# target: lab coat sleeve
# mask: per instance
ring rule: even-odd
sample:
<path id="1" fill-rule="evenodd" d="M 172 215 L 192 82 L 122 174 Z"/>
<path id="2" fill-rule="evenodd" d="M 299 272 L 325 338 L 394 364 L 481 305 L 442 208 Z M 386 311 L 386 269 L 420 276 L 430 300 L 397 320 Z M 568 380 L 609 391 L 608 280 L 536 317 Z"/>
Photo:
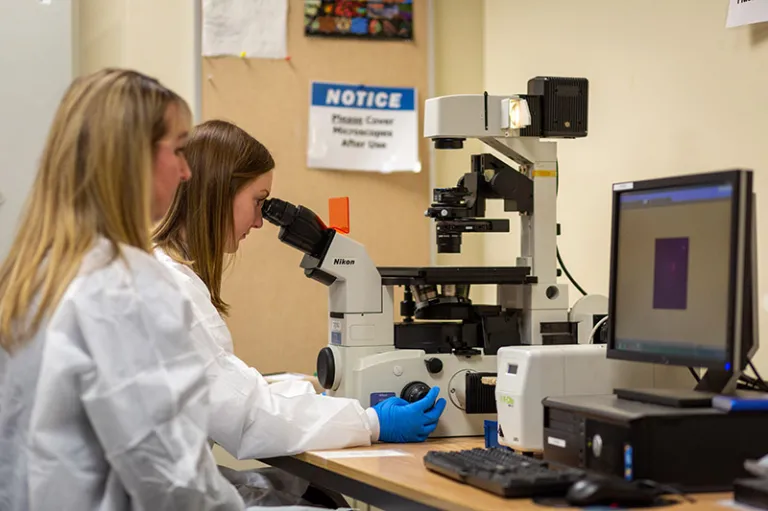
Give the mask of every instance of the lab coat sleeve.
<path id="1" fill-rule="evenodd" d="M 248 366 L 235 355 L 220 349 L 207 358 L 206 373 L 211 386 L 212 417 L 209 434 L 213 440 L 238 459 L 260 459 L 277 456 L 290 455 L 310 450 L 337 449 L 355 446 L 366 446 L 378 438 L 379 423 L 375 411 L 363 409 L 357 400 L 329 397 L 310 392 L 299 394 L 282 394 L 279 388 L 272 388 L 258 371 Z M 205 332 L 198 330 L 193 336 L 205 336 Z"/>
<path id="2" fill-rule="evenodd" d="M 207 431 L 210 409 L 202 361 L 189 340 L 190 304 L 181 297 L 177 288 L 156 275 L 114 291 L 115 285 L 105 286 L 109 291 L 89 293 L 78 302 L 78 321 L 86 347 L 93 361 L 92 368 L 80 376 L 81 399 L 87 415 L 111 465 L 131 498 L 132 509 L 170 510 L 174 509 L 218 510 L 243 509 L 244 505 L 236 490 L 220 474 L 207 443 Z"/>
<path id="3" fill-rule="evenodd" d="M 305 383 L 299 385 L 269 384 L 257 370 L 249 366 L 232 353 L 232 340 L 227 326 L 211 302 L 206 286 L 191 269 L 175 262 L 159 249 L 156 254 L 192 302 L 194 317 L 191 333 L 194 344 L 204 360 L 206 373 L 209 383 L 212 409 L 209 427 L 210 438 L 238 459 L 264 458 L 294 454 L 310 450 L 365 446 L 378 439 L 379 427 L 377 415 L 373 410 L 364 411 L 357 400 L 321 396 L 313 392 L 312 386 Z"/>
<path id="4" fill-rule="evenodd" d="M 316 393 L 312 384 L 310 381 L 302 380 L 291 380 L 287 381 L 281 381 L 269 383 L 270 392 L 274 394 L 279 394 L 288 397 L 305 394 Z"/>

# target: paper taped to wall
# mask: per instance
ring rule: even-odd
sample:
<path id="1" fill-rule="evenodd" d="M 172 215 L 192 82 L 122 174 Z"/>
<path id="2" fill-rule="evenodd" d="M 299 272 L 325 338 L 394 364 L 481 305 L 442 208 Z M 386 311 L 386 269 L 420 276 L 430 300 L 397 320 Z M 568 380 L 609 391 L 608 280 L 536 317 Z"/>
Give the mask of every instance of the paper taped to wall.
<path id="1" fill-rule="evenodd" d="M 412 87 L 380 87 L 342 83 L 315 82 L 311 83 L 307 164 L 308 168 L 381 172 L 385 173 L 401 171 L 419 172 L 421 168 L 418 149 L 418 125 L 417 90 Z"/>
<path id="2" fill-rule="evenodd" d="M 726 23 L 726 27 L 733 27 L 740 26 L 768 21 L 768 0 L 730 0 L 728 14 Z"/>
<path id="3" fill-rule="evenodd" d="M 287 0 L 203 0 L 203 23 L 202 46 L 203 56 L 238 56 L 250 58 L 263 58 L 282 59 L 287 57 Z"/>

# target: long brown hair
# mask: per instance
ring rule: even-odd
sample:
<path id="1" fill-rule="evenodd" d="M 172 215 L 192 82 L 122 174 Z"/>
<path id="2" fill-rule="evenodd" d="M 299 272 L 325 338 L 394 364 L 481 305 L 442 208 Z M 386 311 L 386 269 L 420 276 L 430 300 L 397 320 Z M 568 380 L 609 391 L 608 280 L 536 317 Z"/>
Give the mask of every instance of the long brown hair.
<path id="1" fill-rule="evenodd" d="M 180 185 L 168 213 L 155 231 L 153 237 L 154 243 L 177 262 L 189 265 L 207 286 L 213 304 L 220 313 L 226 315 L 229 307 L 221 297 L 221 285 L 226 245 L 234 234 L 233 215 L 233 204 L 235 195 L 255 178 L 272 170 L 275 164 L 270 152 L 259 142 L 242 129 L 231 123 L 213 119 L 198 126 L 192 132 L 184 150 L 192 175 L 190 180 Z"/>
<path id="2" fill-rule="evenodd" d="M 9 352 L 33 336 L 46 316 L 53 311 L 79 269 L 83 257 L 101 235 L 113 245 L 115 258 L 120 256 L 120 243 L 150 251 L 152 161 L 156 143 L 167 133 L 167 109 L 172 103 L 188 110 L 186 103 L 177 95 L 152 78 L 130 70 L 106 69 L 74 80 L 63 96 L 49 131 L 33 186 L 8 256 L 0 268 L 0 345 Z"/>

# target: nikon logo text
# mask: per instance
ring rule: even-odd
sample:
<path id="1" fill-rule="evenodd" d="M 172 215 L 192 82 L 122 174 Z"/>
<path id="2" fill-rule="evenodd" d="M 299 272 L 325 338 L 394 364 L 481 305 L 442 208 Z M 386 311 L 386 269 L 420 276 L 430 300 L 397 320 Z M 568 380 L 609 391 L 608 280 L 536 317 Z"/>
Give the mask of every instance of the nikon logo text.
<path id="1" fill-rule="evenodd" d="M 353 259 L 338 258 L 334 258 L 333 263 L 333 265 L 338 266 L 351 266 L 355 264 L 355 260 Z"/>

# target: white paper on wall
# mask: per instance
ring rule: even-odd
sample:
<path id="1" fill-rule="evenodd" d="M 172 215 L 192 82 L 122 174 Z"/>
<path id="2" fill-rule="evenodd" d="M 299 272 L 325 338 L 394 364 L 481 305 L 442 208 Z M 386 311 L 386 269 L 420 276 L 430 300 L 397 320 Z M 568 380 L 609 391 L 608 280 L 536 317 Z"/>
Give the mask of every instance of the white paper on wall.
<path id="1" fill-rule="evenodd" d="M 380 172 L 385 173 L 401 171 L 419 172 L 421 168 L 418 149 L 418 124 L 417 91 L 415 87 L 387 87 L 328 82 L 312 82 L 310 96 L 307 162 L 308 168 Z"/>
<path id="2" fill-rule="evenodd" d="M 203 0 L 203 23 L 202 46 L 203 56 L 238 56 L 252 58 L 263 58 L 282 59 L 287 57 L 287 15 L 288 5 L 287 0 Z"/>
<path id="3" fill-rule="evenodd" d="M 768 0 L 730 0 L 728 14 L 726 23 L 726 27 L 733 27 L 763 22 L 768 21 Z"/>

